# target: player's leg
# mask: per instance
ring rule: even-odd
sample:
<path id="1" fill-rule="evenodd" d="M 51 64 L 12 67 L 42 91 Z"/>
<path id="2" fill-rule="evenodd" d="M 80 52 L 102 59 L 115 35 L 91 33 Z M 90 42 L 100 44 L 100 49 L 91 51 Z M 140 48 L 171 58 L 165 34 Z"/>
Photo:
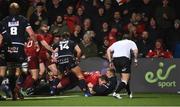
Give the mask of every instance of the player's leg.
<path id="1" fill-rule="evenodd" d="M 38 73 L 39 69 L 38 62 L 39 64 L 38 59 L 38 57 L 35 57 L 31 56 L 30 58 L 29 56 L 28 64 L 28 68 L 31 75 L 28 76 L 25 81 L 23 85 L 24 90 L 25 89 L 30 88 L 32 88 L 36 80 L 37 82 L 38 78 Z"/>
<path id="2" fill-rule="evenodd" d="M 119 83 L 117 86 L 117 87 L 114 92 L 113 95 L 115 97 L 119 99 L 121 99 L 120 95 L 116 93 L 119 93 L 122 89 L 126 88 L 130 77 L 130 62 L 128 58 L 122 57 L 120 58 L 114 59 L 114 61 L 113 62 L 117 72 L 119 72 L 121 81 Z"/>
<path id="3" fill-rule="evenodd" d="M 74 68 L 71 68 L 72 72 L 75 74 L 79 81 L 79 86 L 84 93 L 86 97 L 90 96 L 90 93 L 86 83 L 82 72 L 79 66 L 75 66 Z"/>
<path id="4" fill-rule="evenodd" d="M 126 88 L 129 80 L 130 74 L 128 73 L 121 73 L 121 82 L 119 83 L 117 88 L 115 92 L 118 93 L 123 89 Z"/>
<path id="5" fill-rule="evenodd" d="M 59 72 L 55 63 L 53 63 L 48 66 L 48 67 L 53 74 L 53 76 L 58 76 Z"/>
<path id="6" fill-rule="evenodd" d="M 6 74 L 6 66 L 0 66 L 0 84 L 1 86 L 3 79 L 4 81 L 5 72 Z M 3 98 L 0 94 L 0 101 L 3 100 L 5 100 L 5 98 Z"/>
<path id="7" fill-rule="evenodd" d="M 18 91 L 16 87 L 16 83 L 19 75 L 20 74 L 19 69 L 15 69 L 17 68 L 13 65 L 15 64 L 10 63 L 9 65 L 8 63 L 9 77 L 9 82 L 10 82 L 9 86 L 11 90 L 12 94 L 12 100 L 17 100 L 18 96 Z"/>
<path id="8" fill-rule="evenodd" d="M 1 84 L 3 80 L 6 73 L 6 66 L 0 66 L 0 84 Z"/>
<path id="9" fill-rule="evenodd" d="M 46 68 L 44 63 L 42 61 L 39 65 L 39 69 L 40 67 L 39 72 L 39 79 L 42 79 L 43 75 L 45 72 Z"/>
<path id="10" fill-rule="evenodd" d="M 133 97 L 132 94 L 132 93 L 130 89 L 130 81 L 128 81 L 126 88 L 127 93 L 130 99 L 131 98 Z"/>

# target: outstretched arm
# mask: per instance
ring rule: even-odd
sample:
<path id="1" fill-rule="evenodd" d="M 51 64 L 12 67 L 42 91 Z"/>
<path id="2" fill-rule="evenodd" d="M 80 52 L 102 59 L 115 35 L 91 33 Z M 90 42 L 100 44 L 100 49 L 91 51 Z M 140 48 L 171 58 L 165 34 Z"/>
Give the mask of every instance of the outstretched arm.
<path id="1" fill-rule="evenodd" d="M 81 54 L 81 50 L 79 46 L 77 44 L 75 47 L 75 51 L 77 52 L 77 56 L 78 60 L 80 60 Z"/>
<path id="2" fill-rule="evenodd" d="M 28 33 L 30 37 L 33 41 L 37 41 L 35 34 L 31 26 L 28 26 L 26 29 L 27 34 Z"/>
<path id="3" fill-rule="evenodd" d="M 3 39 L 3 37 L 0 33 L 0 44 L 1 46 Z"/>

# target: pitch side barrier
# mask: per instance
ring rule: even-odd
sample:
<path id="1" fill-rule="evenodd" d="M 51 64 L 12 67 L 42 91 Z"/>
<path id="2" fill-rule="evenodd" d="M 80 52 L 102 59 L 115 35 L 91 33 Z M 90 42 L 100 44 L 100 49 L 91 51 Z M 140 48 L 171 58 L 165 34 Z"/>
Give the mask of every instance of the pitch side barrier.
<path id="1" fill-rule="evenodd" d="M 136 67 L 135 67 L 132 65 L 131 88 L 134 93 L 135 92 L 159 92 L 180 93 L 180 59 L 172 59 L 154 58 L 140 58 L 138 62 L 138 66 Z M 100 73 L 105 73 L 105 69 L 108 67 L 108 63 L 107 60 L 97 57 L 92 57 L 94 58 L 89 58 L 81 61 L 80 64 L 81 68 L 86 71 L 94 71 L 98 70 L 102 72 Z"/>

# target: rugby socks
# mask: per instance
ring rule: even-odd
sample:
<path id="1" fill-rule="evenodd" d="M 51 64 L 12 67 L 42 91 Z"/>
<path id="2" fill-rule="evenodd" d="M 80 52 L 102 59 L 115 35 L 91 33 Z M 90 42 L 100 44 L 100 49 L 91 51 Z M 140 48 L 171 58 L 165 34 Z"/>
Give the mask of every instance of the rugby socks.
<path id="1" fill-rule="evenodd" d="M 24 89 L 31 88 L 33 85 L 35 81 L 30 74 L 29 76 L 27 76 L 26 80 L 24 82 L 23 87 Z"/>
<path id="2" fill-rule="evenodd" d="M 16 85 L 16 81 L 18 77 L 15 76 L 15 73 L 14 75 L 10 75 L 9 78 L 10 84 L 9 85 L 11 86 L 9 86 L 12 92 L 14 92 L 15 87 Z"/>
<path id="3" fill-rule="evenodd" d="M 88 92 L 88 89 L 86 83 L 84 79 L 80 79 L 82 80 L 79 80 L 79 86 L 83 92 Z"/>
<path id="4" fill-rule="evenodd" d="M 126 86 L 126 90 L 129 96 L 131 94 L 130 87 L 129 81 L 128 84 Z"/>
<path id="5" fill-rule="evenodd" d="M 126 88 L 126 83 L 124 82 L 120 82 L 116 90 L 114 91 L 117 93 L 119 93 L 122 89 Z"/>

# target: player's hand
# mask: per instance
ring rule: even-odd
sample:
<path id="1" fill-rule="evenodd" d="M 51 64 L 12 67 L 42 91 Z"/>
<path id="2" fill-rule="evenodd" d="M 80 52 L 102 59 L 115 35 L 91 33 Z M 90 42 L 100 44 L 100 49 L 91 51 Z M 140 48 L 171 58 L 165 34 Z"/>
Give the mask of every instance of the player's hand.
<path id="1" fill-rule="evenodd" d="M 111 68 L 115 67 L 114 66 L 114 65 L 111 61 L 109 64 L 110 69 Z"/>

